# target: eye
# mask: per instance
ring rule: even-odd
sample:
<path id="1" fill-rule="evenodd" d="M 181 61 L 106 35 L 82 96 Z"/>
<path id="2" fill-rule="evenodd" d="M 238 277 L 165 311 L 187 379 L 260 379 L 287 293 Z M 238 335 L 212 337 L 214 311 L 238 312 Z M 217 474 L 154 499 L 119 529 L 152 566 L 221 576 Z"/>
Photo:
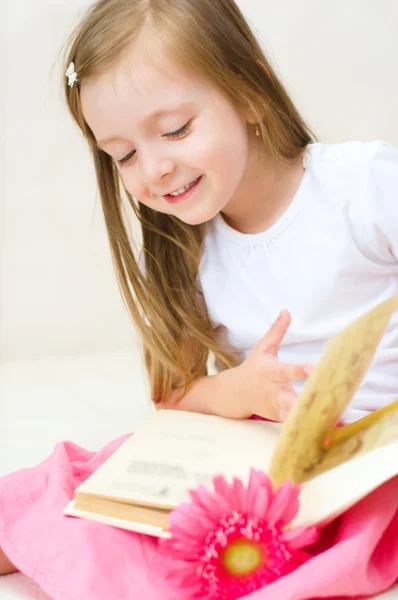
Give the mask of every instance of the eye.
<path id="1" fill-rule="evenodd" d="M 117 161 L 119 165 L 123 166 L 124 165 L 135 155 L 136 151 L 134 150 L 133 150 L 124 157 L 121 159 Z"/>
<path id="2" fill-rule="evenodd" d="M 179 129 L 169 133 L 165 134 L 164 137 L 171 138 L 178 138 L 183 136 L 187 134 L 191 129 L 192 122 L 191 121 L 189 122 Z"/>
<path id="3" fill-rule="evenodd" d="M 174 139 L 180 138 L 186 135 L 191 131 L 192 121 L 190 121 L 179 129 L 172 132 L 166 133 L 163 137 Z M 137 151 L 133 150 L 124 157 L 116 162 L 121 166 L 125 166 L 135 155 Z"/>

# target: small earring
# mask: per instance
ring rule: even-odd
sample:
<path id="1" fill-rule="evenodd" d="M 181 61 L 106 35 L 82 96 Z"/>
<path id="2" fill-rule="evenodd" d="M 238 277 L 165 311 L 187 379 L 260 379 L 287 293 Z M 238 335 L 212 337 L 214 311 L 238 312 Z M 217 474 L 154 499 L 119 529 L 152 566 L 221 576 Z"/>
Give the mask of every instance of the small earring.
<path id="1" fill-rule="evenodd" d="M 260 136 L 261 132 L 259 127 L 260 126 L 256 125 L 255 133 L 257 137 Z"/>

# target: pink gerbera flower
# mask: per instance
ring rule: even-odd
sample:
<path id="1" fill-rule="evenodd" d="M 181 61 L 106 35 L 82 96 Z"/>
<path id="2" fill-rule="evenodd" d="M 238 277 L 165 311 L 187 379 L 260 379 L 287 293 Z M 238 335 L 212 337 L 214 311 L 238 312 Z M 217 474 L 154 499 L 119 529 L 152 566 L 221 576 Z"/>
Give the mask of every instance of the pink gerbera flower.
<path id="1" fill-rule="evenodd" d="M 301 550 L 318 540 L 318 532 L 315 527 L 290 529 L 286 528 L 298 511 L 299 487 L 287 482 L 274 491 L 269 478 L 263 472 L 252 469 L 247 487 L 237 478 L 230 485 L 221 475 L 214 478 L 214 492 L 203 486 L 190 492 L 191 502 L 185 502 L 170 513 L 169 526 L 171 537 L 161 541 L 161 547 L 173 560 L 170 575 L 177 578 L 180 589 L 184 589 L 188 596 L 210 600 L 234 600 L 256 590 L 290 572 L 310 556 Z"/>

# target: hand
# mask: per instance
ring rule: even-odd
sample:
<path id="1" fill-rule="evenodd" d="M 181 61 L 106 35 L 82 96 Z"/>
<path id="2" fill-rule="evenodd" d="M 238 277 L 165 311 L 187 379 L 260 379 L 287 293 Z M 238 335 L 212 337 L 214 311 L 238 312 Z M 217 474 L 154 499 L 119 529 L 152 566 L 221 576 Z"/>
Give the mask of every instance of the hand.
<path id="1" fill-rule="evenodd" d="M 266 334 L 241 365 L 224 372 L 229 375 L 229 387 L 230 391 L 228 403 L 225 407 L 224 415 L 233 418 L 247 418 L 254 414 L 275 421 L 284 421 L 297 397 L 296 393 L 292 385 L 291 381 L 306 379 L 313 369 L 313 365 L 305 364 L 288 364 L 278 361 L 278 350 L 291 321 L 290 313 L 284 309 Z"/>

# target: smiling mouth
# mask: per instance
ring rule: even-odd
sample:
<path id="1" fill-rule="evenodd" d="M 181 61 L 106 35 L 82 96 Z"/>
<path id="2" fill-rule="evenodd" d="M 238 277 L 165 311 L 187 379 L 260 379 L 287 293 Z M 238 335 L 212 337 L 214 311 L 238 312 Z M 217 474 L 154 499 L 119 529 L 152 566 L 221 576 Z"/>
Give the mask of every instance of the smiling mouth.
<path id="1" fill-rule="evenodd" d="M 195 180 L 188 184 L 171 193 L 165 195 L 173 197 L 177 197 L 184 193 L 186 191 L 194 186 L 197 181 L 198 181 L 199 177 L 195 179 Z"/>
<path id="2" fill-rule="evenodd" d="M 203 176 L 201 175 L 193 181 L 186 185 L 171 193 L 164 195 L 166 201 L 171 204 L 177 203 L 184 200 L 188 197 L 195 191 L 199 184 Z"/>

